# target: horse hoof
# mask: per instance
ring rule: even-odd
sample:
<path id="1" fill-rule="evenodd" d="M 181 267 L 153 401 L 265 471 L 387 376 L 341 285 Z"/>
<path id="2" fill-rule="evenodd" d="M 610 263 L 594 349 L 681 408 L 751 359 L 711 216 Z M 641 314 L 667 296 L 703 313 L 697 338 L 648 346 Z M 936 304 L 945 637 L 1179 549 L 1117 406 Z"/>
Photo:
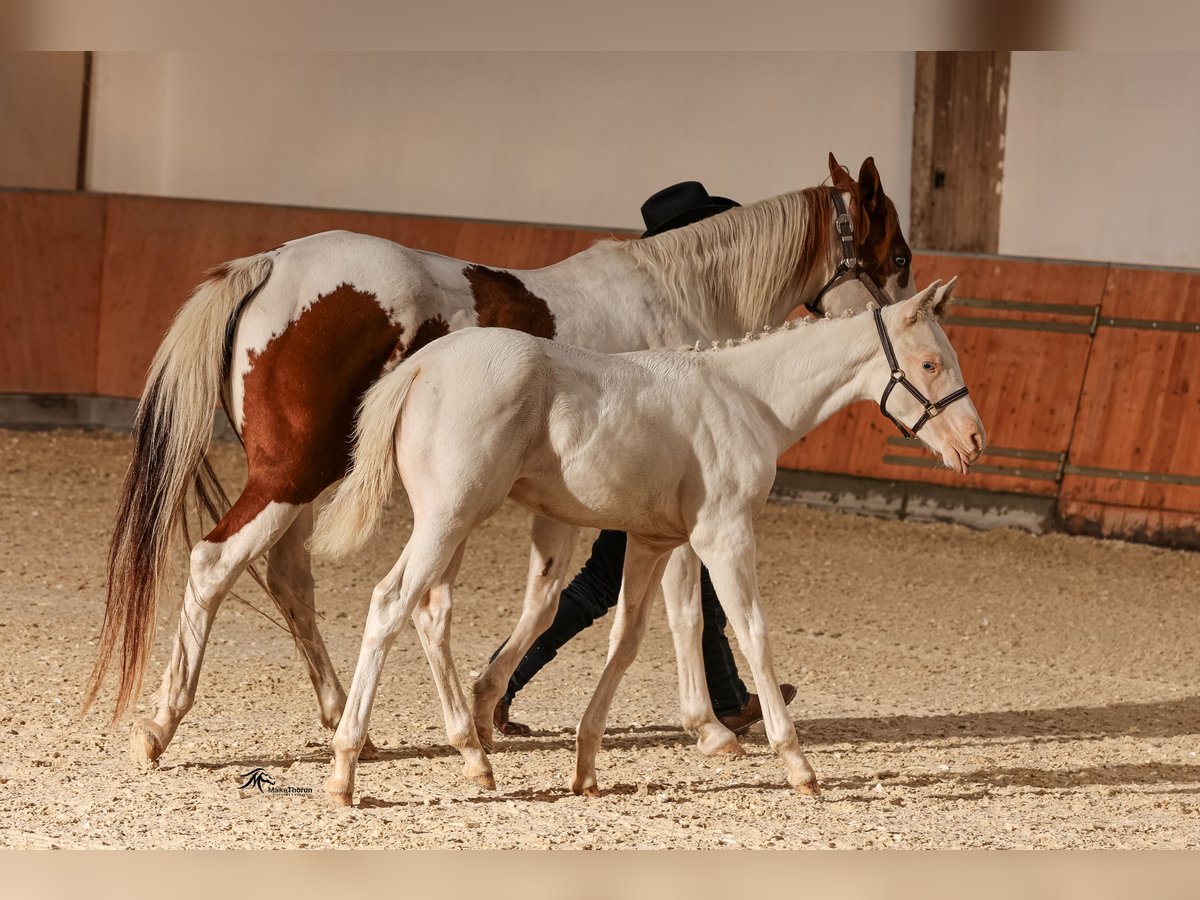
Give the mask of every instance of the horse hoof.
<path id="1" fill-rule="evenodd" d="M 807 796 L 820 797 L 821 791 L 815 775 L 811 775 L 806 779 L 794 784 L 795 789 L 801 794 Z"/>
<path id="2" fill-rule="evenodd" d="M 698 748 L 703 755 L 708 756 L 725 755 L 736 758 L 743 757 L 747 754 L 735 734 L 729 733 L 715 743 L 709 743 L 702 740 L 698 743 Z"/>
<path id="3" fill-rule="evenodd" d="M 349 807 L 353 805 L 353 787 L 347 787 L 336 779 L 330 777 L 325 784 L 325 790 L 327 795 L 334 805 L 342 807 Z"/>
<path id="4" fill-rule="evenodd" d="M 165 749 L 158 732 L 158 726 L 151 719 L 143 719 L 135 723 L 130 729 L 129 752 L 131 760 L 135 766 L 141 769 L 150 769 L 157 768 L 158 761 Z"/>
<path id="5" fill-rule="evenodd" d="M 576 795 L 594 799 L 601 796 L 595 776 L 577 776 L 573 781 L 571 786 L 572 792 Z"/>
<path id="6" fill-rule="evenodd" d="M 358 760 L 379 760 L 382 755 L 380 750 L 373 743 L 369 737 L 367 737 L 363 746 L 359 752 Z"/>
<path id="7" fill-rule="evenodd" d="M 495 743 L 493 737 L 493 727 L 490 720 L 485 727 L 477 725 L 476 729 L 482 751 L 489 754 L 495 751 Z"/>
<path id="8" fill-rule="evenodd" d="M 482 788 L 491 791 L 496 789 L 496 784 L 494 774 L 490 772 L 478 773 L 480 774 L 468 775 L 469 779 Z"/>

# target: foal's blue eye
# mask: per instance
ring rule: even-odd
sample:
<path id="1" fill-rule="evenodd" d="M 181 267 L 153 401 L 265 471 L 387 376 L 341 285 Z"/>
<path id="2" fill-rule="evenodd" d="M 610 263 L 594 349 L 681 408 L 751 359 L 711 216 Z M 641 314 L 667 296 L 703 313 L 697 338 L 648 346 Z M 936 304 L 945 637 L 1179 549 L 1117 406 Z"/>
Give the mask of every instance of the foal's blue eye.
<path id="1" fill-rule="evenodd" d="M 909 260 L 903 256 L 898 256 L 894 258 L 895 265 L 899 268 L 905 268 L 908 264 Z"/>

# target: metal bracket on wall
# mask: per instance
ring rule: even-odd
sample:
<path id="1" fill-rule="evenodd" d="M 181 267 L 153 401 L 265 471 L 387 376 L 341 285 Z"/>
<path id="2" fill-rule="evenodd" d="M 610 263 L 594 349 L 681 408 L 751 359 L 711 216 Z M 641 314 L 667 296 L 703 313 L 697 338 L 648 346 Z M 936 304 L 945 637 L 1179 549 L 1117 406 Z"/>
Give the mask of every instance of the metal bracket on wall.
<path id="1" fill-rule="evenodd" d="M 982 458 L 1003 458 L 1055 463 L 1055 469 L 1043 469 L 983 462 L 972 465 L 972 471 L 984 474 L 993 474 L 1034 480 L 1059 481 L 1065 464 L 1065 453 L 1000 447 L 988 447 Z M 934 469 L 944 467 L 940 460 L 926 456 L 916 457 L 885 454 L 882 462 L 889 464 Z M 910 440 L 899 437 L 890 437 L 886 439 L 889 446 L 924 449 L 919 440 Z"/>
<path id="2" fill-rule="evenodd" d="M 971 327 L 1083 334 L 1095 334 L 1098 328 L 1105 327 L 1167 332 L 1200 333 L 1200 323 L 1102 316 L 1099 305 L 1084 306 L 1057 303 L 1014 301 L 979 298 L 960 298 L 955 301 L 955 308 L 976 309 L 1018 313 L 1055 315 L 1088 319 L 1088 322 L 1031 321 L 963 315 L 952 312 L 947 318 L 947 324 Z"/>
<path id="3" fill-rule="evenodd" d="M 1076 465 L 1067 463 L 1067 453 L 999 447 L 988 447 L 982 458 L 1006 458 L 1057 463 L 1055 469 L 1034 469 L 1002 464 L 978 463 L 972 467 L 972 472 L 1001 475 L 1027 479 L 1059 482 L 1067 475 L 1200 487 L 1200 476 Z M 941 460 L 928 456 L 919 457 L 885 454 L 882 458 L 883 463 L 919 468 L 936 469 L 942 467 Z M 920 442 L 899 437 L 888 437 L 888 446 L 925 449 Z"/>

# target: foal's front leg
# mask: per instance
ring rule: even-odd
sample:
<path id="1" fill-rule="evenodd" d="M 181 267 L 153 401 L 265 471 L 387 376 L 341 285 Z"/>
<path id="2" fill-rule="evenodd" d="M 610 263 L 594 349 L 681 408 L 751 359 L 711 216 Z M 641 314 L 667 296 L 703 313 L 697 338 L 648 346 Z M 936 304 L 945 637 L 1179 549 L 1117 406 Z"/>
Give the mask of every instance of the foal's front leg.
<path id="1" fill-rule="evenodd" d="M 682 724 L 686 732 L 698 738 L 698 748 L 706 755 L 727 754 L 739 756 L 745 753 L 735 735 L 715 715 L 708 690 L 702 647 L 703 616 L 701 607 L 699 581 L 700 563 L 690 545 L 685 544 L 673 551 L 666 565 L 662 585 L 668 619 L 674 641 L 679 680 Z"/>
<path id="2" fill-rule="evenodd" d="M 493 714 L 513 672 L 533 643 L 553 622 L 567 569 L 579 528 L 535 515 L 531 530 L 531 551 L 526 590 L 520 617 L 509 639 L 476 679 L 473 688 L 473 712 L 476 731 L 483 748 L 490 752 L 493 748 Z"/>
<path id="3" fill-rule="evenodd" d="M 692 533 L 693 545 L 706 565 L 723 608 L 752 670 L 757 692 L 764 710 L 764 723 L 770 744 L 783 759 L 789 783 L 801 793 L 815 795 L 820 793 L 815 773 L 801 750 L 793 721 L 788 714 L 780 689 L 769 644 L 767 623 L 760 605 L 756 569 L 756 542 L 751 520 L 729 522 L 727 517 L 713 516 L 714 521 L 703 523 Z"/>
<path id="4" fill-rule="evenodd" d="M 608 658 L 597 687 L 577 730 L 577 758 L 576 771 L 571 786 L 574 793 L 590 797 L 599 797 L 595 765 L 596 758 L 613 698 L 622 676 L 636 656 L 644 632 L 649 603 L 649 595 L 662 578 L 666 555 L 661 547 L 651 547 L 630 535 L 627 540 L 621 592 L 610 638 Z"/>

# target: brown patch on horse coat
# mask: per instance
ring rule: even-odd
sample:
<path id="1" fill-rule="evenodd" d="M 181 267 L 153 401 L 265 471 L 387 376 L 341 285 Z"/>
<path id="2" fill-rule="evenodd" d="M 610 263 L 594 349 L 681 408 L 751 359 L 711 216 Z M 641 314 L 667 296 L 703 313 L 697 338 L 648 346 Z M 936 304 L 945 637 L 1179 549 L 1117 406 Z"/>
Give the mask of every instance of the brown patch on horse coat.
<path id="1" fill-rule="evenodd" d="M 531 292 L 521 280 L 510 272 L 490 269 L 479 265 L 470 265 L 464 271 L 474 297 L 479 327 L 502 327 L 522 331 L 535 336 L 551 339 L 555 336 L 555 320 L 546 302 Z"/>
<path id="2" fill-rule="evenodd" d="M 262 350 L 250 354 L 250 370 L 244 375 L 243 434 L 249 469 L 248 483 L 237 501 L 205 539 L 220 543 L 239 531 L 271 502 L 302 504 L 312 502 L 322 490 L 343 476 L 350 462 L 355 411 L 362 395 L 379 376 L 403 333 L 403 326 L 390 320 L 373 295 L 344 284 L 320 297 Z M 439 318 L 422 324 L 408 350 L 414 348 L 424 333 L 445 332 L 449 329 Z"/>

